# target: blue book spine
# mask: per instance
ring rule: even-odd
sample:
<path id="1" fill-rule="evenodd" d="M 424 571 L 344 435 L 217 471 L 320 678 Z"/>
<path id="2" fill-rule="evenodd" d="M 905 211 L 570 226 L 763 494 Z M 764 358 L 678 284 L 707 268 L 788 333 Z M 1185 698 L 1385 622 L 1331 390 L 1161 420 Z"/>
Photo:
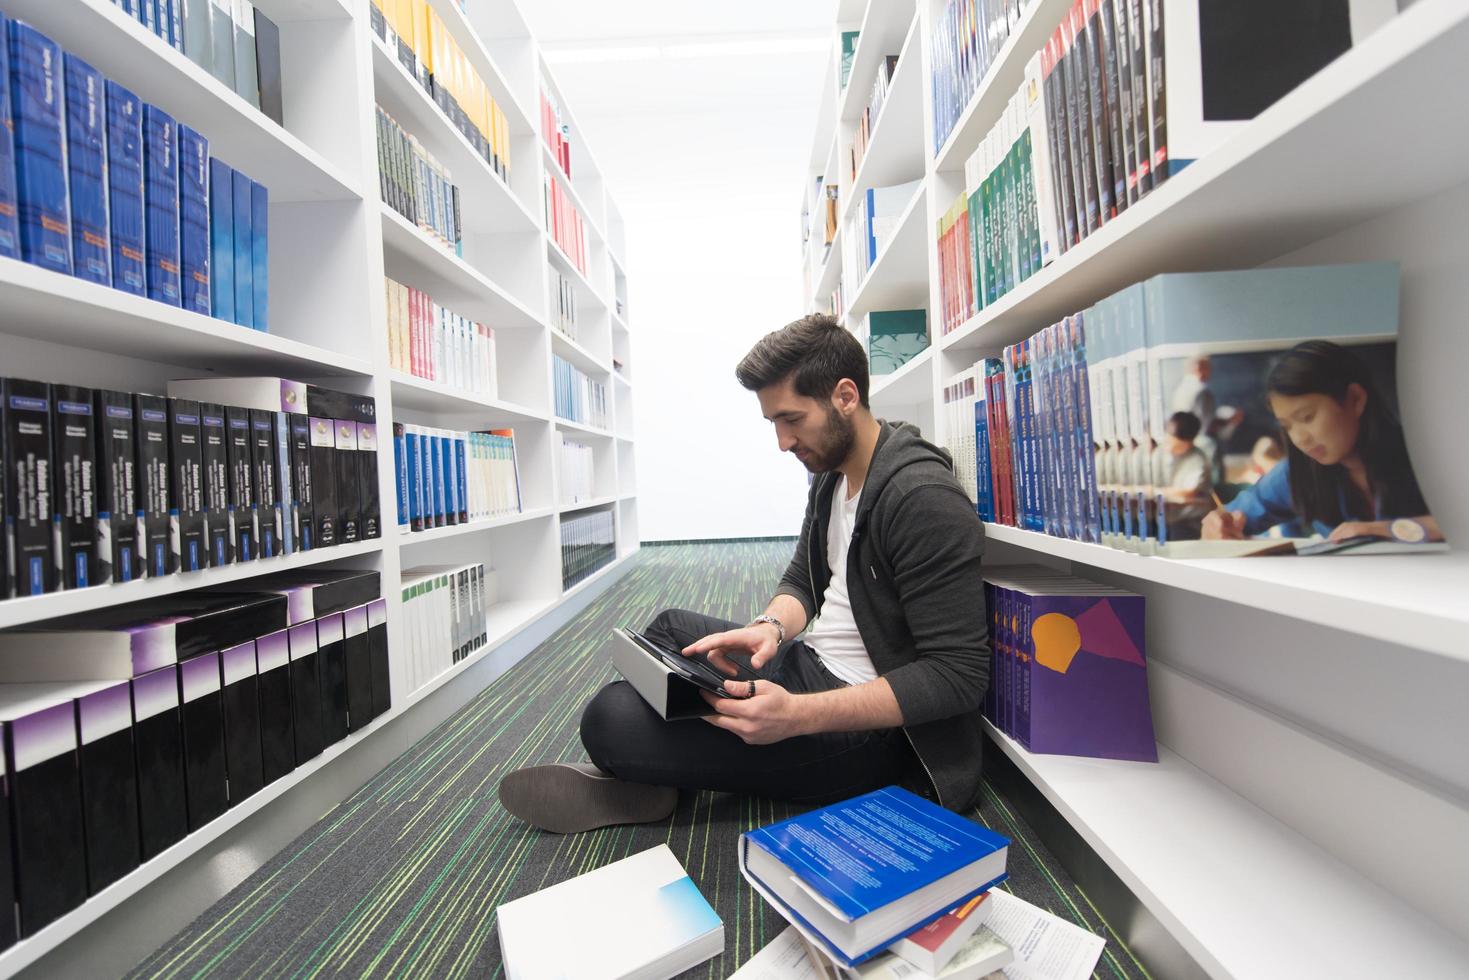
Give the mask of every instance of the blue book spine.
<path id="1" fill-rule="evenodd" d="M 268 189 L 262 185 L 252 180 L 251 185 L 251 257 L 253 301 L 252 306 L 253 328 L 262 332 L 268 332 Z"/>
<path id="2" fill-rule="evenodd" d="M 982 392 L 974 407 L 975 419 L 977 506 L 980 518 L 985 521 L 993 522 L 994 518 L 992 494 L 987 407 L 986 398 Z"/>
<path id="3" fill-rule="evenodd" d="M 253 328 L 252 220 L 251 180 L 237 170 L 232 173 L 233 226 L 234 232 L 233 248 L 235 307 L 234 322 L 239 325 Z"/>
<path id="4" fill-rule="evenodd" d="M 446 466 L 446 456 L 443 437 L 435 434 L 431 439 L 431 464 L 430 481 L 433 488 L 433 510 L 435 518 L 435 526 L 443 525 L 446 521 L 447 506 L 446 497 L 447 488 L 443 476 Z"/>
<path id="5" fill-rule="evenodd" d="M 134 0 L 134 14 L 139 22 L 152 31 L 155 19 L 154 10 L 155 0 Z"/>
<path id="6" fill-rule="evenodd" d="M 196 131 L 181 124 L 177 131 L 178 146 L 181 301 L 183 308 L 206 315 L 211 315 L 211 280 L 209 206 L 209 167 L 208 140 Z"/>
<path id="7" fill-rule="evenodd" d="M 209 158 L 209 194 L 211 309 L 213 317 L 235 323 L 233 201 L 233 169 L 217 158 Z"/>
<path id="8" fill-rule="evenodd" d="M 458 508 L 457 493 L 457 482 L 455 476 L 455 460 L 453 438 L 446 433 L 440 440 L 440 456 L 441 472 L 439 476 L 443 492 L 445 522 L 451 524 L 457 523 Z"/>
<path id="9" fill-rule="evenodd" d="M 68 177 L 70 194 L 73 272 L 78 277 L 105 285 L 111 285 L 111 272 L 105 155 L 105 135 L 104 124 L 105 98 L 102 75 L 88 64 L 67 52 L 64 57 Z"/>
<path id="10" fill-rule="evenodd" d="M 62 60 L 59 46 L 23 22 L 9 20 L 7 26 L 18 223 L 23 260 L 58 272 L 71 273 L 70 224 L 64 151 Z"/>
<path id="11" fill-rule="evenodd" d="M 143 128 L 142 104 L 136 95 L 109 79 L 105 84 L 107 111 L 107 152 L 106 167 L 108 187 L 112 285 L 116 288 L 137 295 L 147 295 L 145 270 L 146 252 L 144 209 Z"/>
<path id="12" fill-rule="evenodd" d="M 183 17 L 183 0 L 158 0 L 161 11 L 165 3 L 167 5 L 169 30 L 168 39 L 171 46 L 180 51 L 184 49 Z"/>
<path id="13" fill-rule="evenodd" d="M 397 503 L 397 521 L 400 532 L 409 529 L 410 516 L 408 466 L 406 444 L 408 438 L 401 423 L 395 425 L 394 438 L 395 484 Z"/>
<path id="14" fill-rule="evenodd" d="M 406 463 L 404 477 L 406 484 L 407 514 L 410 531 L 422 530 L 421 484 L 420 479 L 420 444 L 419 435 L 413 431 L 405 431 L 404 439 Z"/>
<path id="15" fill-rule="evenodd" d="M 469 520 L 468 507 L 466 465 L 466 439 L 461 435 L 454 439 L 457 488 L 457 508 L 461 521 Z"/>
<path id="16" fill-rule="evenodd" d="M 19 236 L 12 109 L 11 98 L 8 18 L 0 13 L 0 257 L 19 258 L 21 254 Z"/>
<path id="17" fill-rule="evenodd" d="M 152 104 L 144 104 L 144 156 L 147 256 L 147 289 L 150 298 L 174 306 L 181 304 L 176 123 L 168 114 Z"/>

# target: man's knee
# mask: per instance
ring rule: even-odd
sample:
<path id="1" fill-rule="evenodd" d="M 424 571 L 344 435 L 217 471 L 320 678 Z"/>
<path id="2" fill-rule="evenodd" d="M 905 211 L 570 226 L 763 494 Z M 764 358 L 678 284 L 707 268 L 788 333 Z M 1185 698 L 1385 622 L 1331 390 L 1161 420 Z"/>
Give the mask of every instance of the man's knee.
<path id="1" fill-rule="evenodd" d="M 646 633 L 654 631 L 666 632 L 671 628 L 676 618 L 685 611 L 674 608 L 665 608 L 655 615 L 650 621 L 644 631 Z"/>
<path id="2" fill-rule="evenodd" d="M 624 680 L 605 685 L 585 706 L 580 721 L 580 737 L 591 761 L 606 771 L 610 768 L 604 764 L 617 756 L 620 743 L 635 731 L 641 719 L 639 715 L 648 710 L 634 688 Z"/>

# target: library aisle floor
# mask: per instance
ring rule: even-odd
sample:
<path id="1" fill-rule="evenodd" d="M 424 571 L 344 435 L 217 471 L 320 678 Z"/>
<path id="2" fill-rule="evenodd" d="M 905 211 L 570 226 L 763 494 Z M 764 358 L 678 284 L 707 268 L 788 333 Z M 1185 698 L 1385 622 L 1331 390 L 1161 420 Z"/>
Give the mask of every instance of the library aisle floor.
<path id="1" fill-rule="evenodd" d="M 643 560 L 579 616 L 284 850 L 136 969 L 137 977 L 425 976 L 490 978 L 502 976 L 494 913 L 496 905 L 666 841 L 726 924 L 726 952 L 685 976 L 724 978 L 777 935 L 785 924 L 746 884 L 737 871 L 735 841 L 742 831 L 792 815 L 786 804 L 708 793 L 684 795 L 670 820 L 656 824 L 613 828 L 567 837 L 543 834 L 507 816 L 494 792 L 502 774 L 521 765 L 585 757 L 576 730 L 581 707 L 615 672 L 600 652 L 610 626 L 645 622 L 661 608 L 678 605 L 737 619 L 764 605 L 789 557 L 792 541 L 646 546 Z M 1145 977 L 1144 971 L 1003 797 L 987 786 L 980 811 L 968 815 L 1011 837 L 1008 889 L 1058 915 L 1107 936 L 1108 945 L 1095 975 L 1105 978 Z M 575 941 L 576 924 L 567 923 L 568 941 Z"/>

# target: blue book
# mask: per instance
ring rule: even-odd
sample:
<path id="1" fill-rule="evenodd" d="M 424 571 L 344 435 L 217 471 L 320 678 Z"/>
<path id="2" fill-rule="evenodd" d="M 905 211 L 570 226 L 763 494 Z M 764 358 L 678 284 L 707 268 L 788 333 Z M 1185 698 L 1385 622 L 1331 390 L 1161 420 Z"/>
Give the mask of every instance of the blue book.
<path id="1" fill-rule="evenodd" d="M 976 479 L 978 516 L 984 521 L 994 522 L 989 449 L 989 439 L 987 409 L 987 400 L 981 384 L 978 400 L 974 405 L 976 449 Z"/>
<path id="2" fill-rule="evenodd" d="M 457 499 L 459 518 L 461 522 L 469 521 L 467 487 L 466 464 L 466 440 L 461 434 L 455 438 L 455 453 L 457 488 Z"/>
<path id="3" fill-rule="evenodd" d="M 254 329 L 263 332 L 268 331 L 268 189 L 257 182 L 251 181 L 251 259 L 253 296 L 252 309 Z"/>
<path id="4" fill-rule="evenodd" d="M 70 195 L 73 271 L 77 277 L 105 285 L 111 284 L 111 270 L 105 165 L 104 92 L 102 75 L 84 61 L 69 52 L 64 57 L 68 178 Z"/>
<path id="5" fill-rule="evenodd" d="M 211 157 L 209 161 L 209 212 L 210 234 L 211 310 L 213 317 L 235 323 L 233 203 L 233 170 L 221 160 Z"/>
<path id="6" fill-rule="evenodd" d="M 144 103 L 144 157 L 147 258 L 147 291 L 150 298 L 174 306 L 181 304 L 180 274 L 176 124 L 172 117 L 154 105 Z"/>
<path id="7" fill-rule="evenodd" d="M 423 530 L 420 486 L 419 435 L 412 431 L 405 431 L 403 442 L 405 459 L 403 478 L 406 484 L 407 519 L 410 531 Z"/>
<path id="8" fill-rule="evenodd" d="M 158 0 L 161 13 L 166 4 L 168 28 L 167 39 L 173 48 L 183 52 L 184 44 L 182 0 Z"/>
<path id="9" fill-rule="evenodd" d="M 151 31 L 154 27 L 156 0 L 133 0 L 134 4 L 133 14 L 140 22 Z"/>
<path id="10" fill-rule="evenodd" d="M 233 248 L 235 307 L 234 322 L 239 325 L 253 328 L 253 281 L 251 180 L 237 170 L 232 173 L 233 224 L 234 234 Z"/>
<path id="11" fill-rule="evenodd" d="M 64 155 L 62 63 L 61 50 L 56 44 L 30 26 L 12 19 L 7 26 L 17 205 L 21 257 L 28 262 L 59 272 L 71 274 L 70 223 Z"/>
<path id="12" fill-rule="evenodd" d="M 431 467 L 429 477 L 433 497 L 432 504 L 436 527 L 446 523 L 446 488 L 443 476 L 445 465 L 444 439 L 439 434 L 430 437 L 430 457 Z"/>
<path id="13" fill-rule="evenodd" d="M 109 205 L 109 228 L 112 286 L 137 295 L 147 295 L 145 272 L 146 252 L 144 208 L 143 117 L 141 100 L 129 90 L 108 79 L 105 84 L 107 112 L 107 170 Z"/>
<path id="14" fill-rule="evenodd" d="M 403 423 L 394 423 L 394 437 L 395 483 L 397 510 L 397 521 L 399 532 L 409 530 L 409 486 L 406 447 L 407 437 Z"/>
<path id="15" fill-rule="evenodd" d="M 207 138 L 181 123 L 178 127 L 179 199 L 181 301 L 183 308 L 206 315 L 211 315 L 211 286 L 209 190 L 209 159 Z"/>
<path id="16" fill-rule="evenodd" d="M 868 960 L 910 932 L 946 914 L 948 910 L 1004 880 L 1009 839 L 904 789 L 889 786 L 748 832 L 739 838 L 740 869 L 751 884 L 805 935 L 847 967 Z"/>
<path id="17" fill-rule="evenodd" d="M 15 160 L 11 101 L 8 32 L 9 19 L 0 13 L 0 257 L 20 258 L 20 249 L 15 172 Z"/>

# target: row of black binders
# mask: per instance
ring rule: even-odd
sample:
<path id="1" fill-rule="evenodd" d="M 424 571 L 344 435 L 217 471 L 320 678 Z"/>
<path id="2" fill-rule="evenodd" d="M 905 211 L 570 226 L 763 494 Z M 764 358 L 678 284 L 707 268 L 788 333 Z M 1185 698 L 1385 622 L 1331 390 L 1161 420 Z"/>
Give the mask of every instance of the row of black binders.
<path id="1" fill-rule="evenodd" d="M 34 933 L 201 827 L 368 724 L 391 707 L 386 609 L 378 572 L 308 569 L 275 574 L 221 589 L 207 589 L 0 634 L 0 730 L 3 734 L 4 805 L 0 807 L 0 948 Z"/>
<path id="2" fill-rule="evenodd" d="M 0 566 L 0 598 L 33 595 L 272 558 L 381 536 L 374 399 L 274 377 L 169 382 L 169 397 L 0 378 L 0 515 L 7 529 Z"/>

